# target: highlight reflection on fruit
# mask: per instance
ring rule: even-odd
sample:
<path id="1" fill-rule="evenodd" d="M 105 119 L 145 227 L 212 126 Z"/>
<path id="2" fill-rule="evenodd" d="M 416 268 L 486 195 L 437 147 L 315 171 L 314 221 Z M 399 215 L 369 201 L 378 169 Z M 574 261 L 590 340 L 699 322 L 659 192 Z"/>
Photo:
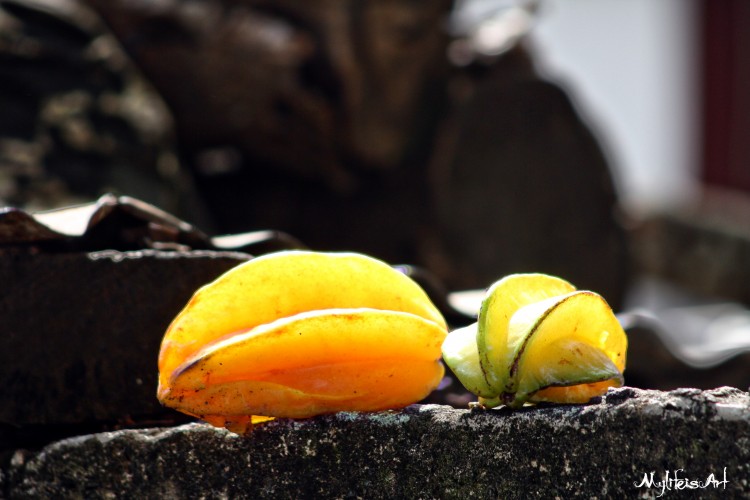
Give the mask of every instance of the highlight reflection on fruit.
<path id="1" fill-rule="evenodd" d="M 477 323 L 450 333 L 442 347 L 444 360 L 466 388 L 479 397 L 479 405 L 490 408 L 503 404 L 516 408 L 527 402 L 583 403 L 606 392 L 608 387 L 622 385 L 628 338 L 611 309 L 602 297 L 590 291 L 577 291 L 573 285 L 559 278 L 542 274 L 516 274 L 504 278 L 490 287 L 480 309 Z"/>
<path id="2" fill-rule="evenodd" d="M 417 283 L 381 261 L 360 254 L 286 251 L 260 256 L 231 270 L 198 291 L 166 331 L 160 350 L 158 397 L 162 404 L 240 433 L 268 417 L 301 418 L 344 410 L 372 411 L 402 407 L 422 399 L 437 387 L 443 375 L 440 349 L 447 332 L 446 321 Z"/>

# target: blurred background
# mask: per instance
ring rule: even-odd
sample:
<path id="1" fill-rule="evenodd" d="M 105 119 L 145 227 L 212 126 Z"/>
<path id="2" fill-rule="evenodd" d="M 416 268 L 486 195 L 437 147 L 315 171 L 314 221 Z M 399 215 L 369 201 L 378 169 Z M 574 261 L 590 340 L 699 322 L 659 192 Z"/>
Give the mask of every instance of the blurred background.
<path id="1" fill-rule="evenodd" d="M 703 30 L 708 28 L 708 2 L 674 0 L 662 2 L 606 0 L 602 2 L 579 0 L 574 2 L 551 1 L 541 4 L 536 26 L 530 35 L 530 42 L 536 48 L 541 74 L 560 83 L 571 93 L 581 112 L 598 133 L 614 171 L 621 200 L 632 211 L 668 207 L 689 201 L 695 196 L 701 176 L 703 96 L 705 53 Z"/>
<path id="2" fill-rule="evenodd" d="M 740 0 L 629 0 L 366 0 L 0 0 L 0 204 L 35 211 L 91 202 L 106 193 L 131 196 L 155 205 L 213 235 L 272 229 L 284 232 L 317 250 L 355 250 L 425 269 L 443 292 L 481 289 L 510 272 L 539 271 L 563 276 L 581 288 L 600 291 L 618 311 L 632 338 L 627 383 L 656 388 L 750 384 L 750 316 L 745 308 L 750 301 L 750 141 L 750 71 L 749 4 Z"/>

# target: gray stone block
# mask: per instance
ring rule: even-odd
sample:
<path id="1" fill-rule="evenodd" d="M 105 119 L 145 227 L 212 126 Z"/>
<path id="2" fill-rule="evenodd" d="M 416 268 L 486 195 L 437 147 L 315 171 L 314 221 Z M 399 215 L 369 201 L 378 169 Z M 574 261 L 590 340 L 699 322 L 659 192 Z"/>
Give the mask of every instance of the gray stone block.
<path id="1" fill-rule="evenodd" d="M 401 411 L 370 413 L 342 413 L 305 420 L 278 420 L 259 427 L 246 438 L 199 423 L 164 429 L 125 430 L 66 439 L 33 453 L 16 452 L 4 474 L 2 491 L 10 498 L 426 498 L 568 498 L 576 496 L 611 498 L 658 497 L 663 489 L 656 483 L 647 488 L 643 479 L 666 480 L 664 491 L 669 497 L 737 498 L 750 496 L 750 395 L 737 389 L 721 388 L 708 391 L 686 389 L 664 392 L 624 388 L 610 390 L 597 404 L 529 407 L 519 410 L 460 410 L 438 405 L 411 406 Z"/>
<path id="2" fill-rule="evenodd" d="M 173 252 L 150 250 L 123 252 L 108 250 L 88 253 L 79 252 L 54 254 L 5 252 L 0 260 L 0 382 L 3 403 L 0 407 L 0 423 L 21 426 L 94 422 L 119 422 L 167 412 L 156 400 L 157 359 L 162 336 L 171 321 L 187 302 L 195 290 L 251 256 L 242 253 L 207 251 Z M 0 449 L 8 438 L 6 430 L 0 426 Z"/>

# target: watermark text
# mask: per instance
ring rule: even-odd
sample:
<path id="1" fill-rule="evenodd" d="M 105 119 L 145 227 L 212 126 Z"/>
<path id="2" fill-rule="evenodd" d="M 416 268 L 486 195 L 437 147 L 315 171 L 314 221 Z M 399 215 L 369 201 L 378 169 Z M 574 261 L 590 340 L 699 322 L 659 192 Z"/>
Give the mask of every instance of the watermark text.
<path id="1" fill-rule="evenodd" d="M 722 479 L 719 479 L 714 473 L 710 473 L 705 479 L 692 479 L 686 476 L 684 469 L 668 470 L 660 477 L 656 477 L 655 471 L 643 474 L 643 478 L 639 481 L 634 481 L 634 486 L 638 488 L 646 488 L 659 490 L 657 498 L 662 496 L 668 491 L 676 490 L 675 491 L 691 489 L 721 488 L 725 489 L 728 484 L 726 467 L 724 467 Z"/>

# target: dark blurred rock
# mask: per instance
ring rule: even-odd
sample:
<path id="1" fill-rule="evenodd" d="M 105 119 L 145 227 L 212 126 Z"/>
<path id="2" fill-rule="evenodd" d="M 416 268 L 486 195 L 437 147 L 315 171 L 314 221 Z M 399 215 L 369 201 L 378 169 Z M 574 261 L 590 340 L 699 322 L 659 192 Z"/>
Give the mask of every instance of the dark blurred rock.
<path id="1" fill-rule="evenodd" d="M 474 78 L 457 78 L 453 122 L 440 143 L 445 149 L 433 171 L 440 235 L 451 269 L 445 269 L 459 289 L 489 286 L 486 278 L 518 272 L 543 272 L 564 277 L 580 288 L 594 290 L 604 295 L 613 307 L 619 307 L 629 272 L 626 237 L 617 220 L 618 203 L 607 161 L 595 137 L 578 115 L 570 99 L 559 86 L 540 79 L 533 69 L 530 55 L 516 49 Z"/>
<path id="2" fill-rule="evenodd" d="M 0 423 L 21 426 L 44 424 L 65 424 L 100 421 L 114 422 L 165 413 L 156 400 L 157 358 L 161 339 L 173 317 L 182 309 L 196 289 L 248 258 L 247 254 L 211 251 L 167 252 L 152 250 L 124 252 L 105 250 L 90 253 L 41 254 L 7 253 L 0 260 L 3 289 L 0 295 L 0 384 L 3 388 L 3 403 L 0 407 Z"/>
<path id="3" fill-rule="evenodd" d="M 335 191 L 346 191 L 352 181 L 351 167 L 391 168 L 398 164 L 413 137 L 414 126 L 435 103 L 430 94 L 443 83 L 449 66 L 444 56 L 448 40 L 443 27 L 453 1 L 441 0 L 359 2 L 355 5 L 329 0 L 300 1 L 218 0 L 195 2 L 165 2 L 121 0 L 84 0 L 98 12 L 163 96 L 175 115 L 177 129 L 186 146 L 194 150 L 232 146 L 279 169 L 294 172 L 306 178 L 321 179 Z"/>
<path id="4" fill-rule="evenodd" d="M 12 112 L 0 132 L 0 161 L 9 164 L 11 175 L 0 173 L 0 199 L 22 208 L 57 205 L 98 197 L 104 188 L 147 200 L 215 234 L 271 229 L 291 234 L 316 250 L 356 250 L 393 263 L 406 262 L 431 270 L 451 289 L 483 288 L 509 272 L 542 271 L 564 276 L 581 287 L 599 291 L 617 308 L 628 267 L 623 234 L 614 213 L 617 202 L 606 163 L 594 138 L 558 85 L 542 80 L 533 68 L 533 56 L 518 45 L 497 58 L 484 57 L 459 68 L 445 54 L 461 35 L 445 31 L 453 2 L 383 0 L 353 4 L 330 1 L 211 0 L 199 2 L 167 2 L 120 0 L 2 0 L 0 22 L 8 28 L 0 45 L 0 70 L 9 75 L 0 86 Z M 142 75 L 158 90 L 170 109 L 168 113 Z M 196 182 L 197 196 L 182 164 Z M 176 156 L 172 131 L 181 150 Z"/>
<path id="5" fill-rule="evenodd" d="M 665 393 L 624 388 L 611 390 L 599 403 L 586 406 L 538 406 L 520 410 L 470 411 L 438 406 L 411 406 L 402 411 L 371 413 L 340 413 L 301 421 L 279 420 L 257 428 L 248 438 L 197 423 L 169 429 L 130 430 L 83 436 L 54 443 L 39 452 L 17 452 L 4 472 L 1 491 L 10 498 L 97 497 L 168 498 L 524 498 L 586 497 L 611 498 L 657 497 L 663 492 L 659 485 L 637 487 L 652 472 L 654 481 L 661 481 L 665 474 L 703 483 L 712 475 L 716 482 L 699 489 L 685 490 L 685 484 L 667 483 L 664 493 L 704 498 L 738 498 L 750 495 L 750 398 L 746 392 L 724 388 L 703 392 L 692 388 Z"/>
<path id="6" fill-rule="evenodd" d="M 543 80 L 533 69 L 533 56 L 519 46 L 496 58 L 477 58 L 473 65 L 453 66 L 445 53 L 457 36 L 444 31 L 453 2 L 383 0 L 350 4 L 333 1 L 212 0 L 204 2 L 146 2 L 127 0 L 86 0 L 102 17 L 172 108 L 184 153 L 221 232 L 238 232 L 260 227 L 284 231 L 321 250 L 358 250 L 392 262 L 410 262 L 435 272 L 451 289 L 482 288 L 509 272 L 542 271 L 562 275 L 582 287 L 598 290 L 616 307 L 623 293 L 628 266 L 624 233 L 616 220 L 617 201 L 606 161 L 595 138 L 559 86 Z"/>
<path id="7" fill-rule="evenodd" d="M 681 208 L 649 214 L 635 224 L 631 236 L 634 258 L 640 272 L 658 277 L 696 293 L 750 305 L 750 197 L 744 194 L 722 190 L 705 190 L 697 201 Z"/>
<path id="8" fill-rule="evenodd" d="M 161 99 L 134 66 L 94 13 L 75 0 L 1 0 L 0 5 L 0 110 L 0 204 L 38 210 L 87 202 L 109 191 L 138 197 L 206 227 L 208 219 L 193 188 L 191 179 L 181 165 L 175 150 L 171 116 Z"/>

